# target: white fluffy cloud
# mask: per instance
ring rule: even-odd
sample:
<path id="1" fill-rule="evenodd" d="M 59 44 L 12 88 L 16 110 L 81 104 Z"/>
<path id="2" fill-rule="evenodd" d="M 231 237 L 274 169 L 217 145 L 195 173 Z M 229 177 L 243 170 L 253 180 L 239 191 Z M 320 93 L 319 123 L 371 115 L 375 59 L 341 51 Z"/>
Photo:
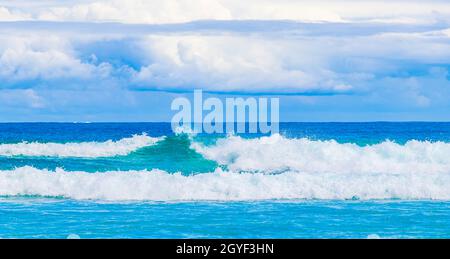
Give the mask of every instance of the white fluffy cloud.
<path id="1" fill-rule="evenodd" d="M 336 94 L 370 92 L 390 78 L 404 79 L 428 76 L 435 67 L 446 71 L 450 68 L 450 42 L 448 25 L 442 21 L 442 15 L 450 11 L 450 5 L 442 1 L 423 2 L 415 1 L 391 1 L 387 2 L 358 1 L 351 4 L 347 1 L 317 1 L 308 5 L 303 1 L 271 1 L 203 0 L 195 1 L 179 0 L 157 1 L 53 1 L 31 2 L 33 9 L 27 9 L 28 1 L 19 1 L 14 4 L 0 0 L 0 19 L 9 20 L 23 19 L 60 21 L 56 22 L 16 22 L 0 23 L 0 88 L 32 88 L 36 86 L 55 88 L 62 88 L 75 85 L 81 88 L 93 86 L 100 87 L 113 84 L 128 89 L 141 89 L 175 91 L 191 90 L 198 87 L 215 92 L 229 92 L 295 94 Z M 153 23 L 172 23 L 193 21 L 200 19 L 238 20 L 243 19 L 266 19 L 271 21 L 241 21 L 225 22 L 211 21 L 189 25 L 153 25 Z M 289 21 L 273 21 L 279 19 L 318 21 L 340 21 L 343 23 L 301 23 Z M 432 24 L 409 25 L 398 24 L 412 18 L 415 22 Z M 144 24 L 122 24 L 96 23 L 100 21 L 117 21 L 125 23 L 148 23 Z M 381 21 L 390 23 L 361 23 L 361 21 Z M 88 21 L 82 24 L 66 21 Z M 421 87 L 415 92 L 420 96 Z"/>
<path id="2" fill-rule="evenodd" d="M 317 48 L 302 41 L 281 40 L 256 37 L 247 37 L 228 35 L 202 36 L 196 35 L 184 36 L 150 36 L 140 44 L 146 55 L 148 65 L 143 66 L 137 73 L 134 79 L 138 85 L 151 88 L 168 89 L 191 89 L 195 87 L 201 87 L 207 90 L 229 92 L 238 91 L 253 92 L 294 92 L 325 91 L 338 92 L 351 89 L 351 86 L 346 84 L 339 79 L 337 74 L 328 68 L 326 57 L 313 55 L 319 53 Z"/>
<path id="3" fill-rule="evenodd" d="M 309 28 L 307 24 L 297 30 L 279 31 L 255 31 L 243 34 L 237 22 L 235 31 L 208 30 L 148 33 L 144 30 L 128 34 L 136 25 L 127 25 L 110 36 L 110 24 L 96 25 L 95 31 L 88 31 L 68 33 L 64 23 L 58 27 L 42 31 L 19 28 L 15 30 L 11 28 L 0 35 L 0 76 L 2 88 L 44 86 L 61 88 L 76 85 L 81 88 L 90 86 L 99 87 L 109 84 L 120 85 L 124 88 L 175 91 L 191 90 L 199 87 L 214 92 L 229 92 L 295 94 L 325 94 L 369 92 L 384 78 L 397 77 L 402 78 L 426 76 L 436 67 L 447 71 L 450 58 L 450 40 L 447 29 L 436 29 L 413 31 L 402 31 L 400 26 L 397 32 L 383 32 L 384 26 L 368 27 L 364 34 L 352 34 L 352 24 L 344 25 L 340 34 L 332 35 L 326 33 L 336 27 L 325 23 Z M 208 29 L 221 24 L 208 23 Z"/>
<path id="4" fill-rule="evenodd" d="M 27 20 L 31 19 L 31 15 L 27 14 L 15 13 L 11 12 L 9 9 L 2 6 L 0 6 L 0 21 L 14 21 Z"/>
<path id="5" fill-rule="evenodd" d="M 354 119 L 355 111 L 361 109 L 367 112 L 393 110 L 404 112 L 414 109 L 426 109 L 431 115 L 437 108 L 448 118 L 450 91 L 450 4 L 446 1 L 380 1 L 368 0 L 360 1 L 338 0 L 334 1 L 248 0 L 178 0 L 156 1 L 133 0 L 121 1 L 80 0 L 0 1 L 0 114 L 9 116 L 7 120 L 17 120 L 14 112 L 22 114 L 21 120 L 28 120 L 30 110 L 46 112 L 45 120 L 62 119 L 56 115 L 66 106 L 64 120 L 78 118 L 66 116 L 83 110 L 86 114 L 96 114 L 100 110 L 108 114 L 104 119 L 116 119 L 117 114 L 123 112 L 123 119 L 138 114 L 143 107 L 162 114 L 169 105 L 172 96 L 198 87 L 213 92 L 246 94 L 253 93 L 304 95 L 302 101 L 296 96 L 283 97 L 291 100 L 291 111 L 308 107 L 309 103 L 314 103 L 314 109 L 320 112 L 335 108 L 350 112 L 350 118 Z M 166 104 L 154 105 L 164 96 Z M 146 120 L 146 113 L 142 112 L 138 120 Z M 335 120 L 334 112 L 328 119 Z M 158 92 L 137 90 L 163 90 Z"/>
<path id="6" fill-rule="evenodd" d="M 406 1 L 402 0 L 388 1 L 364 0 L 365 1 L 336 0 L 332 1 L 328 0 L 307 1 L 301 0 L 282 0 L 278 1 L 268 0 L 168 0 L 161 1 L 157 0 L 92 0 L 90 1 L 44 1 L 40 4 L 35 1 L 20 1 L 15 4 L 10 1 L 0 1 L 0 6 L 5 6 L 0 12 L 0 20 L 11 19 L 11 12 L 7 8 L 24 14 L 21 19 L 61 21 L 113 21 L 125 23 L 180 23 L 198 20 L 286 20 L 309 21 L 343 22 L 362 21 L 407 23 L 429 23 L 444 19 L 448 20 L 450 13 L 450 6 L 447 1 Z M 28 8 L 24 2 L 29 2 Z"/>
<path id="7" fill-rule="evenodd" d="M 366 91 L 367 83 L 383 77 L 409 77 L 401 74 L 425 66 L 447 66 L 450 59 L 450 38 L 444 34 L 435 33 L 383 33 L 364 36 L 340 37 L 297 37 L 295 32 L 291 35 L 278 35 L 274 37 L 234 35 L 230 34 L 210 35 L 188 35 L 150 36 L 141 42 L 144 64 L 133 78 L 141 88 L 149 88 L 177 90 L 199 87 L 213 91 L 234 92 L 316 93 L 341 93 Z"/>
<path id="8" fill-rule="evenodd" d="M 70 41 L 61 35 L 53 35 L 49 36 L 39 35 L 16 35 L 4 34 L 0 36 L 0 78 L 2 82 L 1 87 L 18 84 L 19 85 L 25 86 L 29 83 L 37 85 L 55 80 L 60 82 L 64 80 L 74 80 L 79 81 L 105 78 L 109 73 L 110 67 L 106 64 L 99 64 L 98 66 L 81 61 L 72 48 Z"/>

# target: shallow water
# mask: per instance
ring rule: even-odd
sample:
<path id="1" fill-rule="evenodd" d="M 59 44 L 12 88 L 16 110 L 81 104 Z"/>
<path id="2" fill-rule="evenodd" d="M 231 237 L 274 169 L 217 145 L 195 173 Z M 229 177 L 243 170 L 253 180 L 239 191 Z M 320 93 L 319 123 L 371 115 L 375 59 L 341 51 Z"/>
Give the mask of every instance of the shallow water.
<path id="1" fill-rule="evenodd" d="M 34 198 L 3 198 L 0 203 L 0 238 L 66 238 L 70 235 L 83 238 L 450 238 L 450 202 L 410 201 L 271 201 L 245 202 L 184 202 L 180 203 L 152 202 L 112 203 Z"/>

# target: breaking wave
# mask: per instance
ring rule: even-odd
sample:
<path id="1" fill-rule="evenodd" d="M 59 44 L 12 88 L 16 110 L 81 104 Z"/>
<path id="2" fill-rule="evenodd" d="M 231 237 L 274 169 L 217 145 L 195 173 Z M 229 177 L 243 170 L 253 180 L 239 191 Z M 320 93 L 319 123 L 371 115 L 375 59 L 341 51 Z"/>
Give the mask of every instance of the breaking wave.
<path id="1" fill-rule="evenodd" d="M 290 139 L 277 134 L 271 136 L 251 139 L 247 139 L 236 136 L 219 139 L 215 145 L 205 145 L 195 142 L 191 143 L 191 147 L 208 159 L 214 160 L 222 165 L 226 165 L 229 170 L 237 172 L 248 172 L 273 173 L 289 171 L 323 173 L 340 173 L 367 174 L 380 173 L 385 174 L 412 173 L 416 174 L 445 173 L 450 173 L 450 143 L 421 141 L 411 140 L 404 144 L 400 144 L 390 141 L 385 141 L 378 144 L 362 146 L 351 143 L 339 143 L 333 140 L 317 141 L 304 138 L 296 139 Z"/>
<path id="2" fill-rule="evenodd" d="M 54 171 L 42 170 L 26 166 L 7 171 L 0 171 L 0 195 L 7 196 L 31 195 L 113 201 L 181 201 L 204 200 L 234 201 L 247 200 L 292 199 L 403 199 L 409 200 L 420 199 L 450 200 L 450 173 L 439 173 L 435 172 L 423 173 L 406 172 L 400 173 L 351 173 L 299 172 L 289 171 L 278 174 L 246 173 L 236 173 L 219 169 L 214 172 L 187 176 L 178 173 L 172 174 L 160 170 L 140 171 L 112 171 L 103 173 L 69 172 L 59 169 Z"/>
<path id="3" fill-rule="evenodd" d="M 141 135 L 134 135 L 128 138 L 124 138 L 117 141 L 108 140 L 104 142 L 56 143 L 24 142 L 12 144 L 0 144 L 0 156 L 39 156 L 62 157 L 89 157 L 93 158 L 98 157 L 105 157 L 121 155 L 126 155 L 140 148 L 154 144 L 162 139 L 150 137 L 145 134 Z"/>
<path id="4" fill-rule="evenodd" d="M 67 171 L 63 169 L 50 170 L 27 166 L 0 171 L 0 196 L 34 195 L 80 199 L 122 201 L 133 200 L 142 201 L 245 200 L 296 199 L 397 199 L 412 200 L 425 199 L 450 200 L 450 143 L 411 140 L 402 145 L 388 140 L 378 144 L 362 146 L 350 143 L 339 143 L 333 140 L 322 141 L 303 138 L 291 139 L 278 135 L 251 139 L 234 136 L 218 139 L 214 144 L 204 144 L 195 138 L 167 137 L 155 152 L 164 156 L 146 170 L 130 170 L 99 172 L 94 173 L 85 171 Z M 23 155 L 29 156 L 82 157 L 98 157 L 126 155 L 140 148 L 154 144 L 164 138 L 153 138 L 143 134 L 115 141 L 71 143 L 32 143 L 0 144 L 0 155 L 5 156 Z M 190 153 L 189 146 L 205 158 L 216 161 L 220 166 L 214 170 L 215 166 L 211 168 L 212 172 L 189 175 L 185 172 L 171 173 L 158 169 L 166 161 L 188 163 L 180 158 L 189 157 L 188 162 L 194 164 L 204 163 Z M 154 156 L 154 152 L 148 154 L 144 152 L 142 159 L 146 160 L 147 156 Z M 133 157 L 124 157 L 134 163 Z M 188 164 L 182 164 L 181 169 Z"/>

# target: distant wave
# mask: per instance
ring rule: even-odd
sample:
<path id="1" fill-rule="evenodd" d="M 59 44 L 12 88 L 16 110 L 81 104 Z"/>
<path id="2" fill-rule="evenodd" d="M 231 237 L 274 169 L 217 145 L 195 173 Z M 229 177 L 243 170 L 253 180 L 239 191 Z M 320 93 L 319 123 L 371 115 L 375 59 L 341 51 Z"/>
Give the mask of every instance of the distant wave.
<path id="1" fill-rule="evenodd" d="M 41 156 L 64 157 L 106 157 L 120 155 L 126 155 L 133 151 L 146 146 L 152 145 L 162 139 L 150 137 L 145 134 L 141 135 L 134 135 L 128 138 L 124 138 L 117 141 L 110 140 L 103 142 L 57 143 L 24 142 L 13 144 L 0 144 L 0 156 L 17 156 L 21 155 L 26 156 Z"/>
<path id="2" fill-rule="evenodd" d="M 0 195 L 5 196 L 31 195 L 112 201 L 178 201 L 201 200 L 221 200 L 225 201 L 240 200 L 299 199 L 403 199 L 407 200 L 424 199 L 450 200 L 450 173 L 394 173 L 342 173 L 296 172 L 289 171 L 278 174 L 244 173 L 234 173 L 218 169 L 214 172 L 187 176 L 180 174 L 170 174 L 161 170 L 141 171 L 114 171 L 103 173 L 67 172 L 61 169 L 54 171 L 42 170 L 31 167 L 22 167 L 9 171 L 0 171 Z"/>
<path id="3" fill-rule="evenodd" d="M 368 174 L 381 173 L 385 174 L 408 173 L 415 173 L 420 177 L 428 173 L 450 173 L 450 143 L 421 141 L 411 140 L 404 144 L 399 144 L 389 141 L 385 141 L 379 144 L 360 146 L 350 143 L 339 143 L 333 140 L 325 141 L 314 141 L 306 138 L 290 139 L 277 134 L 273 136 L 250 139 L 246 139 L 236 136 L 232 136 L 218 140 L 216 144 L 206 146 L 200 143 L 192 142 L 191 147 L 208 159 L 214 160 L 222 165 L 226 165 L 229 170 L 237 172 L 277 173 L 287 171 L 323 173 L 339 173 Z"/>

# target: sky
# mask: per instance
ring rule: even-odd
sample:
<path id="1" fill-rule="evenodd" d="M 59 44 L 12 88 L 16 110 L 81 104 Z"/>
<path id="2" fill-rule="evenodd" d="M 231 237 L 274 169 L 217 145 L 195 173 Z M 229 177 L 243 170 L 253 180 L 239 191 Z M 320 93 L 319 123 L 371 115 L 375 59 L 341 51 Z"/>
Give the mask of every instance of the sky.
<path id="1" fill-rule="evenodd" d="M 229 97 L 267 96 L 280 98 L 280 120 L 285 121 L 450 121 L 450 1 L 413 1 L 399 0 L 383 1 L 361 0 L 304 1 L 284 0 L 275 1 L 261 0 L 113 0 L 109 1 L 91 0 L 48 0 L 34 1 L 24 0 L 6 1 L 0 0 L 0 121 L 169 121 L 175 112 L 170 110 L 172 99 L 182 96 L 191 97 L 193 89 L 202 89 L 210 96 L 222 98 Z"/>

